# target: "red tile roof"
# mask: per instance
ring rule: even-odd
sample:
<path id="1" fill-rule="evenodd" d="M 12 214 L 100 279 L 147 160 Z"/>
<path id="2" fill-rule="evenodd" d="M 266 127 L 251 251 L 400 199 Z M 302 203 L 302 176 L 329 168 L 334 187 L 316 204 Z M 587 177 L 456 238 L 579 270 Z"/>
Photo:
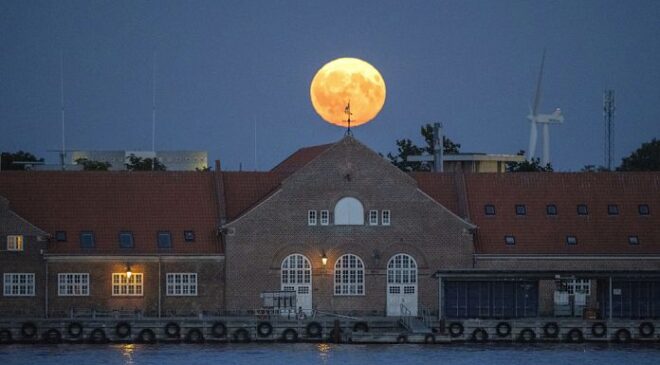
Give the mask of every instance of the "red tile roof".
<path id="1" fill-rule="evenodd" d="M 456 180 L 453 173 L 448 173 L 414 172 L 409 175 L 416 180 L 419 188 L 436 201 L 456 214 L 458 214 L 458 197 L 456 185 Z"/>
<path id="2" fill-rule="evenodd" d="M 55 242 L 49 245 L 49 251 L 55 253 L 78 253 L 82 254 L 117 253 L 145 254 L 158 252 L 188 254 L 219 253 L 220 248 L 216 235 L 218 223 L 217 204 L 213 186 L 213 174 L 200 172 L 4 172 L 0 173 L 0 194 L 9 200 L 10 208 L 33 224 L 54 236 L 56 231 L 67 231 L 67 242 Z M 172 249 L 159 251 L 157 245 L 157 231 L 171 231 L 172 239 Z M 94 231 L 96 247 L 92 249 L 80 249 L 80 231 Z M 133 231 L 134 249 L 119 249 L 118 236 L 120 231 Z M 194 230 L 196 242 L 184 242 L 184 230 Z"/>
<path id="3" fill-rule="evenodd" d="M 225 192 L 225 200 L 227 216 L 229 220 L 233 220 L 265 198 L 278 187 L 283 177 L 280 174 L 271 172 L 222 172 Z"/>
<path id="4" fill-rule="evenodd" d="M 476 249 L 478 253 L 499 254 L 625 254 L 660 253 L 660 172 L 631 173 L 539 173 L 465 174 L 472 221 L 478 226 L 476 233 Z M 638 211 L 639 204 L 648 204 L 652 213 L 648 216 L 641 216 Z M 484 209 L 485 204 L 494 204 L 496 211 L 496 216 L 485 216 Z M 548 216 L 545 209 L 548 204 L 555 204 L 559 213 L 555 216 Z M 580 217 L 577 213 L 577 204 L 587 204 L 588 215 Z M 516 216 L 515 204 L 525 204 L 527 215 Z M 618 204 L 619 215 L 608 215 L 608 204 Z M 516 244 L 508 247 L 504 241 L 504 235 L 515 235 Z M 577 236 L 577 245 L 566 245 L 566 235 Z M 638 236 L 640 245 L 629 245 L 628 236 Z"/>
<path id="5" fill-rule="evenodd" d="M 307 147 L 299 149 L 272 169 L 271 172 L 283 175 L 285 178 L 304 166 L 330 147 L 334 145 L 334 143 L 330 144 L 326 144 Z"/>

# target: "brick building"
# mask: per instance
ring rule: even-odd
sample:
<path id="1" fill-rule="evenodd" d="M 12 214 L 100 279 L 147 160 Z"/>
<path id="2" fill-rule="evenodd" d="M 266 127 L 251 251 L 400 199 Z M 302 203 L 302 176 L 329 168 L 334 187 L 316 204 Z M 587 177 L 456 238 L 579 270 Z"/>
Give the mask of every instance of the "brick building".
<path id="1" fill-rule="evenodd" d="M 0 172 L 0 238 L 9 250 L 0 252 L 4 282 L 0 311 L 6 315 L 44 313 L 55 315 L 81 309 L 138 311 L 145 315 L 188 315 L 203 312 L 237 311 L 262 307 L 268 293 L 295 293 L 297 308 L 312 310 L 394 315 L 426 309 L 447 317 L 521 317 L 553 314 L 553 294 L 559 288 L 587 294 L 587 307 L 597 308 L 604 315 L 648 317 L 660 316 L 660 222 L 655 211 L 660 207 L 660 173 L 404 173 L 349 135 L 336 143 L 300 149 L 269 172 L 230 172 L 219 168 L 212 172 Z"/>

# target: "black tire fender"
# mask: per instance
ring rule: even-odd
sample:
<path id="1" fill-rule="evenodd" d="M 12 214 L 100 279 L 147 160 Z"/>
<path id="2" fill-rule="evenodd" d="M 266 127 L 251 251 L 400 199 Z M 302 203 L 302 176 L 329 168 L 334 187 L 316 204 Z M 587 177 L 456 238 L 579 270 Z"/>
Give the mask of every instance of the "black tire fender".
<path id="1" fill-rule="evenodd" d="M 451 322 L 449 326 L 449 332 L 450 336 L 454 338 L 459 337 L 464 334 L 464 326 L 459 322 Z"/>
<path id="2" fill-rule="evenodd" d="M 310 322 L 306 327 L 306 332 L 308 337 L 313 338 L 317 338 L 322 337 L 322 329 L 323 331 L 322 325 L 318 322 Z"/>
<path id="3" fill-rule="evenodd" d="M 353 331 L 356 332 L 369 332 L 369 327 L 367 323 L 365 322 L 356 322 L 353 327 Z"/>
<path id="4" fill-rule="evenodd" d="M 104 330 L 100 328 L 96 328 L 91 332 L 88 339 L 90 343 L 99 344 L 107 342 L 107 338 Z"/>
<path id="5" fill-rule="evenodd" d="M 240 328 L 235 331 L 233 335 L 235 343 L 236 342 L 240 342 L 245 343 L 250 342 L 251 339 L 248 330 L 247 330 L 243 328 Z"/>
<path id="6" fill-rule="evenodd" d="M 632 339 L 631 332 L 626 329 L 622 329 L 624 328 L 618 330 L 615 334 L 615 338 L 617 342 L 622 343 L 627 343 L 631 341 Z"/>
<path id="7" fill-rule="evenodd" d="M 190 329 L 186 335 L 186 342 L 191 343 L 203 343 L 204 341 L 204 337 L 201 331 L 197 328 L 192 328 L 194 329 Z"/>
<path id="8" fill-rule="evenodd" d="M 497 324 L 496 329 L 496 333 L 498 337 L 506 337 L 510 335 L 512 330 L 511 325 L 507 322 L 501 322 Z"/>
<path id="9" fill-rule="evenodd" d="M 4 329 L 0 329 L 0 344 L 9 344 L 13 343 L 13 337 L 11 331 L 3 328 Z"/>
<path id="10" fill-rule="evenodd" d="M 425 338 L 424 339 L 424 343 L 427 344 L 434 344 L 436 340 L 435 335 L 433 334 L 426 334 Z"/>
<path id="11" fill-rule="evenodd" d="M 488 339 L 488 334 L 486 330 L 482 328 L 477 328 L 472 332 L 472 337 L 473 341 L 478 342 L 486 342 Z"/>
<path id="12" fill-rule="evenodd" d="M 83 327 L 81 323 L 77 322 L 71 322 L 67 327 L 67 334 L 68 334 L 70 338 L 77 339 L 82 337 L 83 333 Z"/>
<path id="13" fill-rule="evenodd" d="M 566 338 L 568 342 L 576 343 L 580 343 L 583 342 L 584 338 L 583 334 L 581 330 L 577 328 L 572 328 L 567 334 Z"/>
<path id="14" fill-rule="evenodd" d="M 543 329 L 544 337 L 549 338 L 557 338 L 559 335 L 559 327 L 557 323 L 555 322 L 549 322 L 544 325 Z"/>
<path id="15" fill-rule="evenodd" d="M 223 322 L 219 321 L 213 324 L 211 331 L 212 335 L 216 338 L 220 338 L 225 337 L 227 333 L 227 329 L 225 324 Z"/>
<path id="16" fill-rule="evenodd" d="M 273 329 L 272 325 L 268 322 L 264 321 L 257 324 L 257 335 L 260 337 L 264 338 L 270 336 L 272 333 Z"/>
<path id="17" fill-rule="evenodd" d="M 42 337 L 43 337 L 44 342 L 51 344 L 57 344 L 61 342 L 62 338 L 62 336 L 59 330 L 52 328 L 44 332 Z"/>
<path id="18" fill-rule="evenodd" d="M 123 339 L 130 336 L 131 334 L 131 325 L 127 322 L 119 322 L 115 327 L 115 333 L 119 338 Z"/>
<path id="19" fill-rule="evenodd" d="M 178 338 L 180 335 L 181 328 L 180 327 L 176 322 L 168 322 L 165 326 L 165 333 L 168 338 Z"/>
<path id="20" fill-rule="evenodd" d="M 592 325 L 591 330 L 592 335 L 597 338 L 601 338 L 605 336 L 607 332 L 607 327 L 605 323 L 601 322 L 597 322 Z"/>
<path id="21" fill-rule="evenodd" d="M 150 329 L 144 329 L 139 333 L 138 338 L 139 343 L 152 344 L 156 342 L 156 337 L 154 331 Z"/>
<path id="22" fill-rule="evenodd" d="M 639 335 L 644 338 L 648 338 L 652 336 L 655 332 L 655 326 L 650 322 L 642 322 L 639 326 Z"/>
<path id="23" fill-rule="evenodd" d="M 530 328 L 525 328 L 520 332 L 519 337 L 520 341 L 526 343 L 530 343 L 535 341 L 536 337 L 536 333 Z"/>
<path id="24" fill-rule="evenodd" d="M 32 322 L 26 322 L 22 324 L 21 329 L 21 334 L 24 338 L 29 339 L 30 339 L 34 338 L 37 334 L 37 326 Z"/>
<path id="25" fill-rule="evenodd" d="M 401 334 L 397 337 L 396 341 L 397 343 L 404 344 L 408 342 L 408 338 L 405 334 Z"/>
<path id="26" fill-rule="evenodd" d="M 292 343 L 292 342 L 296 342 L 298 338 L 298 334 L 295 330 L 291 328 L 287 328 L 287 329 L 283 331 L 281 336 L 282 340 L 282 341 Z"/>

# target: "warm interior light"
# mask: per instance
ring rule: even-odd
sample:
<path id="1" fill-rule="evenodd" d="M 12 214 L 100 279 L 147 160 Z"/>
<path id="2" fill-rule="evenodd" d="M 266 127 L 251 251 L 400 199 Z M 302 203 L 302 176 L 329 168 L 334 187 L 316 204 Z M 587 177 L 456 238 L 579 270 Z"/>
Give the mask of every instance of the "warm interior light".
<path id="1" fill-rule="evenodd" d="M 323 253 L 322 258 L 321 258 L 323 266 L 326 266 L 328 259 L 325 253 Z"/>
<path id="2" fill-rule="evenodd" d="M 126 267 L 126 275 L 127 279 L 130 279 L 132 275 L 132 272 L 129 264 L 127 262 Z"/>

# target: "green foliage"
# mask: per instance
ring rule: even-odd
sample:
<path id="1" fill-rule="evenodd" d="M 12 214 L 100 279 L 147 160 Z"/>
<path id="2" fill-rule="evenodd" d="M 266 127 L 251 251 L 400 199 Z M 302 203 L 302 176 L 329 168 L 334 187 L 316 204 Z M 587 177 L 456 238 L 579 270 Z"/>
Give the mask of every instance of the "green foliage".
<path id="1" fill-rule="evenodd" d="M 25 170 L 25 164 L 17 164 L 14 162 L 29 162 L 44 163 L 44 158 L 38 158 L 34 155 L 28 152 L 20 150 L 15 153 L 6 152 L 2 152 L 0 157 L 1 163 L 1 170 Z"/>
<path id="2" fill-rule="evenodd" d="M 89 160 L 85 158 L 80 158 L 75 161 L 78 165 L 82 165 L 84 170 L 87 171 L 106 171 L 112 166 L 108 161 L 104 162 L 92 160 Z"/>
<path id="3" fill-rule="evenodd" d="M 142 158 L 132 154 L 127 157 L 128 162 L 126 164 L 127 170 L 132 171 L 166 171 L 166 166 L 160 162 L 157 158 Z"/>
<path id="4" fill-rule="evenodd" d="M 601 165 L 595 166 L 597 165 L 585 165 L 581 170 L 581 172 L 606 172 L 610 170 L 606 167 Z"/>
<path id="5" fill-rule="evenodd" d="M 431 171 L 433 162 L 412 162 L 408 161 L 408 156 L 425 155 L 433 155 L 433 124 L 427 124 L 422 126 L 420 131 L 425 141 L 425 146 L 419 147 L 409 139 L 402 139 L 396 140 L 397 150 L 396 155 L 389 153 L 387 155 L 391 162 L 400 169 L 407 172 L 412 171 Z M 448 137 L 443 137 L 443 149 L 445 154 L 455 154 L 459 152 L 461 145 L 452 141 Z"/>
<path id="6" fill-rule="evenodd" d="M 195 169 L 196 171 L 201 172 L 205 172 L 212 171 L 211 167 L 210 166 L 206 166 L 201 168 L 197 167 Z"/>
<path id="7" fill-rule="evenodd" d="M 660 141 L 654 138 L 651 142 L 643 143 L 640 148 L 633 152 L 630 156 L 623 158 L 621 166 L 616 170 L 621 171 L 660 171 Z"/>
<path id="8" fill-rule="evenodd" d="M 506 170 L 509 172 L 554 172 L 552 165 L 548 162 L 544 167 L 540 162 L 540 158 L 532 158 L 531 162 L 527 160 L 520 162 L 507 162 Z"/>

